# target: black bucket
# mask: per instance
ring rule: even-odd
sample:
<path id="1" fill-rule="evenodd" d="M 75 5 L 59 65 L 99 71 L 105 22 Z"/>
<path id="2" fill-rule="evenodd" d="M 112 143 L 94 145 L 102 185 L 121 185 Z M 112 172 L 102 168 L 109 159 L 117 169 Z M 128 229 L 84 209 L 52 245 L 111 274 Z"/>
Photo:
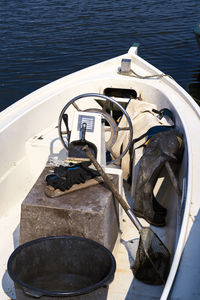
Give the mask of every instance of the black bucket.
<path id="1" fill-rule="evenodd" d="M 37 239 L 24 244 L 15 249 L 11 255 L 8 262 L 8 273 L 15 283 L 16 293 L 17 299 L 21 300 L 34 298 L 49 299 L 64 299 L 71 296 L 71 299 L 106 299 L 109 282 L 110 284 L 113 279 L 116 266 L 114 257 L 108 249 L 96 242 L 88 239 L 74 236 L 57 236 Z"/>

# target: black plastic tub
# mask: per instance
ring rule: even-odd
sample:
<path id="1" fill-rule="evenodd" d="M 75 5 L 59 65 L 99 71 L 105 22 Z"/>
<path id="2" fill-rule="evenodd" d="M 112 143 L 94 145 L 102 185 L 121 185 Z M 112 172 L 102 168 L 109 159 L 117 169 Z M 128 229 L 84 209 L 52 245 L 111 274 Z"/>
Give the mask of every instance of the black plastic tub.
<path id="1" fill-rule="evenodd" d="M 109 282 L 110 284 L 113 279 L 116 266 L 115 260 L 112 254 L 108 249 L 96 242 L 88 239 L 74 236 L 57 236 L 37 239 L 24 244 L 15 249 L 8 261 L 8 273 L 15 283 L 16 295 L 17 299 L 21 300 L 35 298 L 39 298 L 47 300 L 57 299 L 61 300 L 71 296 L 71 299 L 106 299 Z"/>

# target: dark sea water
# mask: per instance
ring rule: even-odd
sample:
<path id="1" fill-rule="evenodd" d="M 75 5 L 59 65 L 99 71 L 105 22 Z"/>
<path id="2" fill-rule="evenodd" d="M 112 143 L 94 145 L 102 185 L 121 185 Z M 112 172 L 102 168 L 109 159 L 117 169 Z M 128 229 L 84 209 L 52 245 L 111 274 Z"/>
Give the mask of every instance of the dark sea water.
<path id="1" fill-rule="evenodd" d="M 134 42 L 140 42 L 139 55 L 166 73 L 171 75 L 179 84 L 196 98 L 200 100 L 200 52 L 193 31 L 194 26 L 200 19 L 200 0 L 143 0 L 137 1 L 111 0 L 11 0 L 0 0 L 0 111 L 27 94 L 52 81 L 77 70 L 125 53 Z"/>

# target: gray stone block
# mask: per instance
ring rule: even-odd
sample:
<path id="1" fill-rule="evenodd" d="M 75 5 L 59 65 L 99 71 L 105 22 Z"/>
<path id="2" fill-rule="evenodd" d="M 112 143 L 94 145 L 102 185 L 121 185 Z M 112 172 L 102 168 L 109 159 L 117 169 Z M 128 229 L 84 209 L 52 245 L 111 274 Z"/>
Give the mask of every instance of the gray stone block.
<path id="1" fill-rule="evenodd" d="M 49 172 L 49 167 L 46 167 L 29 193 L 21 205 L 20 239 L 20 244 L 24 243 L 37 238 L 49 236 L 75 235 L 91 239 L 96 241 L 103 245 L 112 251 L 119 231 L 118 210 L 118 205 L 113 198 L 112 194 L 104 184 L 99 184 L 55 198 L 48 198 L 44 192 L 46 184 L 45 179 L 46 176 Z M 118 185 L 118 177 L 115 175 L 113 179 L 114 183 Z"/>

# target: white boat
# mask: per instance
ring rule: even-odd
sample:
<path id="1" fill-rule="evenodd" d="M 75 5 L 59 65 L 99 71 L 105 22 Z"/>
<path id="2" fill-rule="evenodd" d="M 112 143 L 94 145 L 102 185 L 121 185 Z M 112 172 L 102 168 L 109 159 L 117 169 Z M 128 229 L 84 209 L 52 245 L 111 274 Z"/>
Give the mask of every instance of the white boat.
<path id="1" fill-rule="evenodd" d="M 106 101 L 105 96 L 115 100 L 111 104 L 111 115 L 116 119 L 119 107 L 112 109 L 112 105 L 116 103 L 125 108 L 130 120 L 134 119 L 134 110 L 127 107 L 132 97 L 134 103 L 144 103 L 159 110 L 166 108 L 172 112 L 175 119 L 175 127 L 183 135 L 184 147 L 184 154 L 176 176 L 181 192 L 180 196 L 164 170 L 156 185 L 155 192 L 158 198 L 167 209 L 166 225 L 162 227 L 151 226 L 169 250 L 171 255 L 170 271 L 165 284 L 156 286 L 143 283 L 134 277 L 131 267 L 134 257 L 130 257 L 129 253 L 136 253 L 139 236 L 138 232 L 124 212 L 120 210 L 119 216 L 120 222 L 120 232 L 114 245 L 111 249 L 116 260 L 117 266 L 114 279 L 109 286 L 107 299 L 188 299 L 193 298 L 200 299 L 199 273 L 200 269 L 199 258 L 199 228 L 200 186 L 199 182 L 200 166 L 200 160 L 199 156 L 200 142 L 199 130 L 200 126 L 200 110 L 198 106 L 186 91 L 177 84 L 171 77 L 164 74 L 139 56 L 137 52 L 138 46 L 134 45 L 125 54 L 74 73 L 53 82 L 33 92 L 1 112 L 0 117 L 0 142 L 1 146 L 0 165 L 0 192 L 1 196 L 0 209 L 0 230 L 1 234 L 0 261 L 1 286 L 0 293 L 0 299 L 16 299 L 14 285 L 7 272 L 7 263 L 11 254 L 20 242 L 20 220 L 22 223 L 22 203 L 28 196 L 35 183 L 49 161 L 57 162 L 64 161 L 67 156 L 67 151 L 63 145 L 64 137 L 59 138 L 58 123 L 64 133 L 63 125 L 59 117 L 65 106 L 69 104 L 71 100 L 75 99 L 69 109 L 69 126 L 72 131 L 70 141 L 79 139 L 79 133 L 76 129 L 78 110 L 73 104 L 77 103 L 79 110 L 96 109 L 91 112 L 84 112 L 83 115 L 95 116 L 101 119 L 102 113 L 98 111 Z M 119 191 L 132 206 L 135 185 L 130 192 L 127 184 L 122 179 L 127 170 L 127 163 L 106 165 L 105 156 L 105 136 L 110 134 L 101 128 L 108 128 L 99 124 L 95 135 L 86 132 L 86 138 L 97 145 L 97 159 L 107 173 L 117 175 L 119 179 Z M 32 224 L 36 239 L 37 235 L 37 222 Z M 138 135 L 133 123 L 133 138 Z M 149 225 L 144 219 L 140 218 L 142 225 Z M 92 233 L 85 233 L 86 237 L 93 239 Z M 103 244 L 108 247 L 108 241 Z M 75 123 L 74 132 L 72 129 Z"/>

